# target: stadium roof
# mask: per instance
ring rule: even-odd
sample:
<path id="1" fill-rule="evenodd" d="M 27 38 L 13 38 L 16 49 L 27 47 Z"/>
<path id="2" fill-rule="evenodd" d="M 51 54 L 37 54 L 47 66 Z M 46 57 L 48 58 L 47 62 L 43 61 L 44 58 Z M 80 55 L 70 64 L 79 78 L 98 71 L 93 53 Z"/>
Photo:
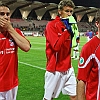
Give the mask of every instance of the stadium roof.
<path id="1" fill-rule="evenodd" d="M 36 12 L 35 17 L 40 16 L 43 16 L 45 12 L 48 12 L 49 11 L 54 13 L 57 12 L 57 4 L 61 1 L 59 0 L 0 0 L 0 3 L 4 3 L 6 4 L 11 8 L 12 12 L 13 13 L 15 11 L 18 13 L 19 11 L 23 11 L 24 14 L 24 11 L 29 11 L 31 13 L 35 12 L 34 11 Z M 96 11 L 99 9 L 100 9 L 100 0 L 73 0 L 74 4 L 75 2 L 76 7 L 74 11 L 74 13 L 79 14 L 77 13 L 84 14 L 90 14 L 94 16 L 95 16 Z M 15 15 L 16 16 L 21 14 L 16 14 Z M 28 14 L 31 15 L 33 14 Z M 15 14 L 12 14 L 13 15 Z M 37 13 L 37 16 L 36 15 Z"/>
<path id="2" fill-rule="evenodd" d="M 91 7 L 95 7 L 100 8 L 100 0 L 72 0 L 75 4 L 76 6 L 80 6 Z M 38 1 L 46 3 L 54 3 L 58 4 L 60 1 L 61 0 L 35 0 Z M 29 1 L 35 1 L 33 0 L 26 0 Z"/>

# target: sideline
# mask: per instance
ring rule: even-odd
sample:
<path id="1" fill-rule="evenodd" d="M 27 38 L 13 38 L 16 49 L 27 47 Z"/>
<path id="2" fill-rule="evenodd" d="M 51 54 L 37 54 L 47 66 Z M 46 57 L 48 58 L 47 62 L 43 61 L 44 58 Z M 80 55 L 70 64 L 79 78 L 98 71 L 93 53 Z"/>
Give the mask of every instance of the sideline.
<path id="1" fill-rule="evenodd" d="M 42 68 L 38 66 L 36 66 L 26 63 L 18 61 L 18 63 L 19 63 L 30 66 L 34 68 L 40 69 L 43 70 L 47 70 L 44 68 Z"/>

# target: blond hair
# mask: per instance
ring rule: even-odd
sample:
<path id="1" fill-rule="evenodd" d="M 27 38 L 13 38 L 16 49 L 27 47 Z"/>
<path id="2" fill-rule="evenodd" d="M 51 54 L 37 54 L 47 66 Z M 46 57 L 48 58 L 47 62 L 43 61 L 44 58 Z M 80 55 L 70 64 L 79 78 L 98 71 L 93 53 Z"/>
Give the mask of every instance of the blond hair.
<path id="1" fill-rule="evenodd" d="M 73 8 L 75 8 L 75 6 L 72 0 L 61 0 L 59 4 L 58 5 L 58 9 L 60 10 L 64 9 L 62 8 L 66 6 Z"/>

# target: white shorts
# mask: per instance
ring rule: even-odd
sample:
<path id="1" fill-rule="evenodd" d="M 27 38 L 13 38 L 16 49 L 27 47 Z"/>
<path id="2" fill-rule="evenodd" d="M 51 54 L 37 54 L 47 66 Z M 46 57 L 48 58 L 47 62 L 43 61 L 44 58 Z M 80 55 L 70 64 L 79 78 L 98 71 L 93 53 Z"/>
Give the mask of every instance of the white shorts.
<path id="1" fill-rule="evenodd" d="M 75 96 L 76 94 L 76 79 L 73 67 L 71 67 L 68 71 L 61 73 L 63 72 L 59 72 L 57 71 L 54 73 L 46 71 L 45 76 L 45 84 L 44 88 L 45 88 L 44 98 L 48 100 L 51 100 L 51 98 L 58 98 L 59 95 L 62 90 L 62 93 L 66 95 Z"/>
<path id="2" fill-rule="evenodd" d="M 17 86 L 12 89 L 8 91 L 2 92 L 0 92 L 0 100 L 16 100 L 17 93 L 18 87 L 18 86 Z"/>

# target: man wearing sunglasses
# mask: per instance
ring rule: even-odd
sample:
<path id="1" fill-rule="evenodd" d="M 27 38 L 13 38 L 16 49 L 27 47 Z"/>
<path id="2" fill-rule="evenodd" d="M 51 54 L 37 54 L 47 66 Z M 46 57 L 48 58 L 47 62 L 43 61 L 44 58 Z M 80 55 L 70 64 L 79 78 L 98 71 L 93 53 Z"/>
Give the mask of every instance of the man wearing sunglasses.
<path id="1" fill-rule="evenodd" d="M 66 19 L 68 17 L 72 15 L 75 6 L 74 3 L 70 0 L 62 0 L 58 5 L 58 16 L 53 20 L 47 23 L 45 34 L 46 38 L 46 52 L 47 62 L 46 67 L 45 80 L 45 84 L 44 88 L 45 88 L 44 96 L 43 100 L 53 100 L 53 98 L 58 98 L 59 95 L 62 90 L 62 92 L 63 94 L 68 95 L 70 96 L 70 100 L 76 100 L 76 80 L 73 67 L 72 68 L 71 61 L 71 47 L 72 39 L 70 31 L 69 32 L 68 28 L 62 19 Z"/>
<path id="2" fill-rule="evenodd" d="M 15 30 L 12 26 L 10 20 L 10 11 L 9 7 L 3 4 L 1 4 L 0 7 L 0 100 L 16 100 L 17 91 L 18 87 L 18 59 L 17 55 L 18 47 L 22 50 L 26 52 L 30 50 L 30 44 L 28 40 L 24 37 L 22 32 L 18 29 L 16 28 Z"/>

